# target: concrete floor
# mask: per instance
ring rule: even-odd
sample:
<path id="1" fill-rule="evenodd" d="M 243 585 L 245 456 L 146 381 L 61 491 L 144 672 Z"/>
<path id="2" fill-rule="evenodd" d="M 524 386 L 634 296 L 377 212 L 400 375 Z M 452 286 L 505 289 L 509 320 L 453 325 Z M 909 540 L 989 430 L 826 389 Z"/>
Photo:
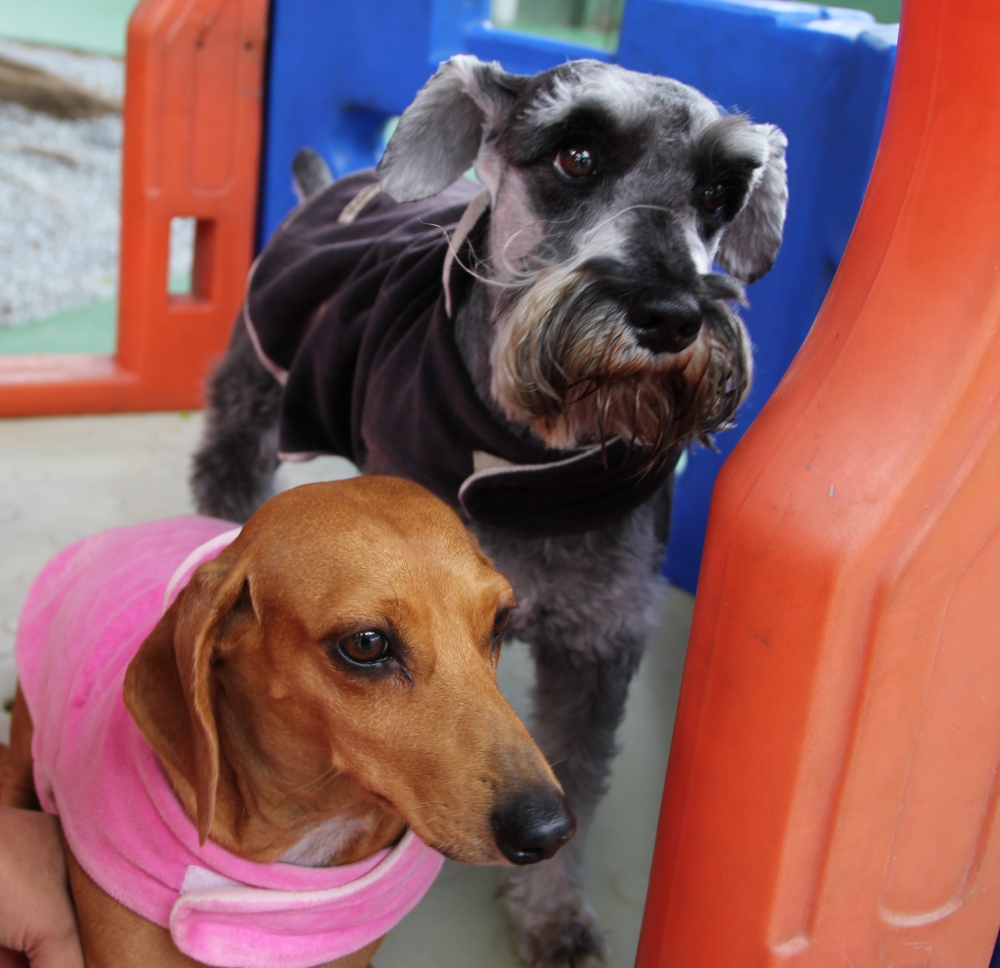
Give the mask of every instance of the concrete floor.
<path id="1" fill-rule="evenodd" d="M 198 413 L 0 420 L 0 697 L 12 696 L 16 677 L 12 654 L 18 612 L 28 585 L 50 555 L 70 542 L 96 531 L 190 511 L 186 482 L 188 457 L 200 433 Z M 672 588 L 665 604 L 664 619 L 633 686 L 610 793 L 600 808 L 587 850 L 587 877 L 591 899 L 611 942 L 610 968 L 627 968 L 633 964 L 692 605 L 691 597 Z M 517 968 L 507 917 L 494 897 L 501 873 L 495 869 L 465 867 L 447 862 L 442 875 L 416 910 L 389 936 L 375 960 L 376 968 Z M 515 641 L 506 647 L 500 665 L 501 686 L 516 710 L 525 717 L 532 672 L 526 648 Z M 330 458 L 281 469 L 284 485 L 350 475 L 354 469 L 345 461 Z M 0 735 L 5 740 L 9 721 L 1 716 Z"/>

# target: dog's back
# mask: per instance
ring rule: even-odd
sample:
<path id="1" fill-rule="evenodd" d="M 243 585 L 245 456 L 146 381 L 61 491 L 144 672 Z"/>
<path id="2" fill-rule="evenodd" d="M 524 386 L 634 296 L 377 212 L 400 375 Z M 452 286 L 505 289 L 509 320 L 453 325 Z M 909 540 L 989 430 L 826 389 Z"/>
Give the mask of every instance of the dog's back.
<path id="1" fill-rule="evenodd" d="M 47 564 L 28 593 L 19 625 L 16 649 L 20 687 L 33 728 L 32 749 L 36 793 L 44 810 L 59 814 L 71 850 L 102 888 L 114 897 L 138 897 L 129 862 L 121 862 L 132 846 L 142 855 L 142 840 L 148 833 L 135 813 L 137 801 L 128 790 L 143 780 L 135 768 L 137 758 L 156 771 L 155 760 L 125 709 L 121 696 L 127 666 L 163 613 L 167 582 L 192 550 L 232 529 L 232 525 L 215 519 L 187 516 L 105 532 L 85 539 L 65 549 Z M 138 836 L 139 842 L 129 845 L 128 839 Z"/>

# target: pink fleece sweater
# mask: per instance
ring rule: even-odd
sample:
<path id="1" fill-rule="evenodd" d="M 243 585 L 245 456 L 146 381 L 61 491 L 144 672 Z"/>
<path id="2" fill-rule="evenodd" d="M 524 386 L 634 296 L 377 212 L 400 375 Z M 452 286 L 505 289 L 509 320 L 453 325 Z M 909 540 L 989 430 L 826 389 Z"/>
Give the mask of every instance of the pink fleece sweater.
<path id="1" fill-rule="evenodd" d="M 189 516 L 102 533 L 74 544 L 51 560 L 31 587 L 20 620 L 16 649 L 21 685 L 34 724 L 33 751 L 36 788 L 45 811 L 58 814 L 73 854 L 92 879 L 119 903 L 168 930 L 180 951 L 201 962 L 221 968 L 307 968 L 354 952 L 384 934 L 417 904 L 436 876 L 444 859 L 409 831 L 396 846 L 353 864 L 329 868 L 308 868 L 282 863 L 262 864 L 238 858 L 210 841 L 199 847 L 195 825 L 186 817 L 157 759 L 124 706 L 121 687 L 128 663 L 198 564 L 215 556 L 239 534 L 228 522 Z"/>

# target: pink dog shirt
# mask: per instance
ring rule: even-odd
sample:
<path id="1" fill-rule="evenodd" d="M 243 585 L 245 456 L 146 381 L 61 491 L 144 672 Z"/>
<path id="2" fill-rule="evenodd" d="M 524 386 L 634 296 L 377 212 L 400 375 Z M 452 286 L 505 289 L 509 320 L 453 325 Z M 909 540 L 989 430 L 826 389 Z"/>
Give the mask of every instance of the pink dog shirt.
<path id="1" fill-rule="evenodd" d="M 210 841 L 199 847 L 196 828 L 184 813 L 156 757 L 125 708 L 122 696 L 125 669 L 143 641 L 199 564 L 216 556 L 240 531 L 224 521 L 188 516 L 101 533 L 70 546 L 50 561 L 30 589 L 20 620 L 16 649 L 21 687 L 34 723 L 33 752 L 36 789 L 45 811 L 59 814 L 68 843 L 81 866 L 104 891 L 128 909 L 167 929 L 181 953 L 218 968 L 307 968 L 353 953 L 386 933 L 412 909 L 432 884 L 444 859 L 409 831 L 397 845 L 351 865 L 313 869 L 284 863 L 261 864 L 239 858 Z"/>

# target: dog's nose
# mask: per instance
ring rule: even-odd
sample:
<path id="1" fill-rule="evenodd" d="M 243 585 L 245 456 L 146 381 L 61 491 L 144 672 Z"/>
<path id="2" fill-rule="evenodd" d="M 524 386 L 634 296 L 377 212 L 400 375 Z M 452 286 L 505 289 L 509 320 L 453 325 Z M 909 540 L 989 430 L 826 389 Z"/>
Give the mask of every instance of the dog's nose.
<path id="1" fill-rule="evenodd" d="M 629 323 L 637 330 L 636 338 L 641 345 L 655 353 L 677 353 L 691 345 L 697 337 L 702 323 L 702 312 L 697 300 L 689 294 L 683 293 L 648 304 L 634 304 L 628 310 Z"/>
<path id="2" fill-rule="evenodd" d="M 575 820 L 564 797 L 558 791 L 546 789 L 530 791 L 495 811 L 492 817 L 492 826 L 497 845 L 507 859 L 517 865 L 532 864 L 552 857 L 561 846 L 572 837 L 576 829 Z"/>

